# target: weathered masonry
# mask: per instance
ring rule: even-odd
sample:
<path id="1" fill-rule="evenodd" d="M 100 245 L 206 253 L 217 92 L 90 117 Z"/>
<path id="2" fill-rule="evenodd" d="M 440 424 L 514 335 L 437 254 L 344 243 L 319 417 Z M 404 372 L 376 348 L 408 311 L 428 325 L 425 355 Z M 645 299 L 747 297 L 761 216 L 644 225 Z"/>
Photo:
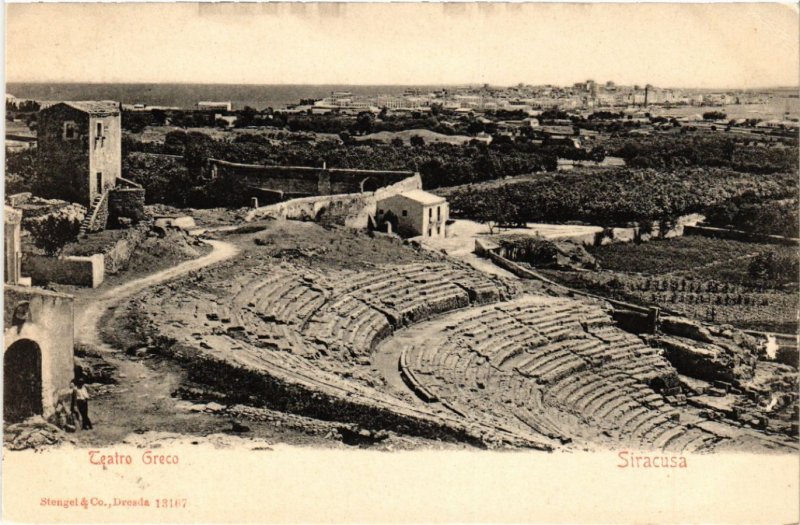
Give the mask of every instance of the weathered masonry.
<path id="1" fill-rule="evenodd" d="M 8 422 L 20 421 L 34 415 L 41 415 L 47 418 L 55 414 L 59 402 L 67 404 L 70 393 L 70 383 L 74 375 L 73 352 L 73 296 L 32 288 L 8 285 L 4 289 L 4 329 L 3 390 L 4 420 Z"/>
<path id="2" fill-rule="evenodd" d="M 390 225 L 391 231 L 395 232 L 404 237 L 422 236 L 427 237 L 446 237 L 446 223 L 449 217 L 449 206 L 444 198 L 421 190 L 412 190 L 400 194 L 391 196 L 378 201 L 376 218 L 379 225 Z"/>
<path id="3" fill-rule="evenodd" d="M 21 255 L 19 228 L 21 213 L 6 205 L 4 251 L 5 266 L 4 279 L 4 332 L 3 387 L 4 421 L 19 421 L 34 415 L 49 417 L 55 414 L 59 402 L 66 403 L 70 393 L 69 384 L 74 375 L 73 360 L 74 317 L 72 296 L 20 285 L 26 280 L 20 276 L 19 260 Z"/>
<path id="4" fill-rule="evenodd" d="M 21 279 L 21 261 L 22 257 L 21 248 L 21 229 L 22 213 L 6 205 L 4 208 L 4 283 L 19 284 Z"/>
<path id="5" fill-rule="evenodd" d="M 99 195 L 116 186 L 116 181 L 121 175 L 121 117 L 118 103 L 110 101 L 81 101 L 77 102 L 61 102 L 40 111 L 38 125 L 38 147 L 40 152 L 48 157 L 49 162 L 72 161 L 75 156 L 82 157 L 81 169 L 84 175 L 80 182 L 81 198 L 76 201 L 87 206 Z M 64 200 L 74 200 L 64 196 Z"/>
<path id="6" fill-rule="evenodd" d="M 38 123 L 38 155 L 43 158 L 52 179 L 51 196 L 83 204 L 89 208 L 82 232 L 103 230 L 110 219 L 113 223 L 123 216 L 137 222 L 143 217 L 144 188 L 121 177 L 121 115 L 118 101 L 69 101 L 55 104 L 40 111 Z"/>
<path id="7" fill-rule="evenodd" d="M 208 167 L 211 177 L 243 183 L 263 205 L 303 197 L 371 192 L 414 176 L 415 172 L 407 171 L 362 170 L 352 169 L 329 169 L 325 166 L 321 167 L 286 166 L 270 166 L 234 163 L 215 159 L 208 159 Z"/>

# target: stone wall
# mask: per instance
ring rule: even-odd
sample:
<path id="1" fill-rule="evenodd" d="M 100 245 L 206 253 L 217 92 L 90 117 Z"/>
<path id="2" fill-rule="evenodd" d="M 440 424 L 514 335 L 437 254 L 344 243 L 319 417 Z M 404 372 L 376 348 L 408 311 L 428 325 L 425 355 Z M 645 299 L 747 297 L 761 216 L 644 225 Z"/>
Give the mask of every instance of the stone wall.
<path id="1" fill-rule="evenodd" d="M 299 220 L 318 220 L 323 223 L 343 225 L 356 228 L 366 228 L 369 216 L 375 215 L 377 200 L 381 199 L 394 194 L 416 189 L 421 189 L 422 185 L 420 175 L 414 175 L 391 185 L 381 188 L 374 192 L 321 196 L 294 199 L 258 208 L 248 213 L 245 220 L 250 221 L 258 218 L 265 217 Z"/>
<path id="2" fill-rule="evenodd" d="M 109 218 L 109 223 L 112 227 L 120 224 L 119 218 L 123 218 L 130 219 L 133 223 L 137 223 L 145 218 L 144 210 L 145 202 L 145 190 L 142 188 L 125 188 L 116 188 L 110 191 L 108 204 Z"/>
<path id="3" fill-rule="evenodd" d="M 686 226 L 684 229 L 684 235 L 693 235 L 748 242 L 772 243 L 792 246 L 796 246 L 800 245 L 800 239 L 771 235 L 767 235 L 755 234 L 737 230 L 728 229 L 703 226 Z"/>
<path id="4" fill-rule="evenodd" d="M 88 207 L 91 203 L 91 189 L 89 166 L 89 115 L 64 104 L 57 104 L 39 112 L 37 124 L 37 155 L 44 160 L 56 175 L 64 174 L 64 177 L 52 181 L 53 186 L 50 196 L 76 202 Z M 71 181 L 66 175 L 76 170 L 72 164 L 75 158 L 80 158 L 80 169 L 83 174 L 78 181 Z M 75 135 L 73 139 L 64 139 L 64 123 L 74 123 Z"/>
<path id="5" fill-rule="evenodd" d="M 212 178 L 233 178 L 244 182 L 247 186 L 281 194 L 286 198 L 359 193 L 391 185 L 414 175 L 413 171 L 403 171 L 338 169 L 329 169 L 322 167 L 282 166 L 269 166 L 234 163 L 215 159 L 209 159 L 209 168 Z"/>
<path id="6" fill-rule="evenodd" d="M 121 176 L 122 157 L 121 148 L 121 117 L 118 113 L 113 115 L 91 115 L 89 125 L 89 163 L 88 167 L 91 191 L 90 199 L 116 186 L 117 178 Z M 97 186 L 97 174 L 101 174 L 101 187 Z M 98 135 L 98 125 L 102 126 L 102 134 Z"/>
<path id="7" fill-rule="evenodd" d="M 17 342 L 25 340 L 31 341 L 39 347 L 41 353 L 42 405 L 44 418 L 53 416 L 59 401 L 65 402 L 70 395 L 69 384 L 74 374 L 73 353 L 74 320 L 73 297 L 68 295 L 32 288 L 6 285 L 4 289 L 4 352 Z M 15 310 L 22 319 L 13 317 Z M 8 375 L 14 370 L 5 370 Z"/>
<path id="8" fill-rule="evenodd" d="M 104 257 L 101 253 L 90 256 L 73 256 L 51 257 L 35 255 L 24 255 L 22 263 L 23 274 L 30 276 L 34 284 L 56 283 L 90 287 L 94 288 L 100 285 L 104 279 Z"/>

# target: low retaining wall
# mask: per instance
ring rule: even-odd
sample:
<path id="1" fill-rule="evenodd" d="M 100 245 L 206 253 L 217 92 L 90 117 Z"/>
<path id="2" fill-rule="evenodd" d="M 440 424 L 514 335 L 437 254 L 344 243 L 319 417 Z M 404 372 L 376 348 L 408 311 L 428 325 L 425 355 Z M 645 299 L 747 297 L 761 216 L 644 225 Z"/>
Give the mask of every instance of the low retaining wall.
<path id="1" fill-rule="evenodd" d="M 800 246 L 800 239 L 773 235 L 756 234 L 737 230 L 728 229 L 705 226 L 686 226 L 684 229 L 684 235 L 693 235 L 731 240 L 746 242 L 771 243 L 792 246 Z"/>
<path id="2" fill-rule="evenodd" d="M 104 264 L 104 257 L 101 253 L 90 256 L 74 256 L 52 257 L 32 255 L 27 255 L 22 259 L 22 272 L 31 277 L 33 284 L 56 283 L 90 287 L 95 288 L 103 282 L 105 273 Z"/>

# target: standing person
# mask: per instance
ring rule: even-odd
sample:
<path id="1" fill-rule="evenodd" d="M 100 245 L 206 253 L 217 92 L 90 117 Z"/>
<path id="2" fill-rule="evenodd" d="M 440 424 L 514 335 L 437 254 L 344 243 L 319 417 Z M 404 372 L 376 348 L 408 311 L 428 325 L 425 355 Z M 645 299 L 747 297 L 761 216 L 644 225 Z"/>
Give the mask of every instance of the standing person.
<path id="1" fill-rule="evenodd" d="M 75 382 L 75 385 L 73 389 L 72 397 L 73 407 L 76 407 L 80 415 L 83 430 L 88 430 L 93 428 L 92 424 L 89 418 L 88 411 L 88 407 L 89 393 L 82 379 L 78 378 Z"/>

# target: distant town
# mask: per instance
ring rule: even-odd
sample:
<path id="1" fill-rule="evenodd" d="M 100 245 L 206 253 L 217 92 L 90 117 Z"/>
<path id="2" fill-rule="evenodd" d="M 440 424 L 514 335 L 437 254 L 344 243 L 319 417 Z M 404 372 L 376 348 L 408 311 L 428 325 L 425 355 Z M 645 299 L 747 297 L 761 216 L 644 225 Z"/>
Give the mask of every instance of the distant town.
<path id="1" fill-rule="evenodd" d="M 379 122 L 387 117 L 433 117 L 438 119 L 435 131 L 447 135 L 461 135 L 459 121 L 472 123 L 466 134 L 478 142 L 489 143 L 493 136 L 545 136 L 591 135 L 595 126 L 581 125 L 587 122 L 611 124 L 615 121 L 629 132 L 646 135 L 656 130 L 684 126 L 694 130 L 716 131 L 721 130 L 740 135 L 792 136 L 799 128 L 796 90 L 699 90 L 656 87 L 650 84 L 623 86 L 612 81 L 602 82 L 587 80 L 566 87 L 520 84 L 512 87 L 474 86 L 432 89 L 408 88 L 401 94 L 355 94 L 350 91 L 332 91 L 325 97 L 299 100 L 283 107 L 254 108 L 229 101 L 200 100 L 190 107 L 136 103 L 120 103 L 121 109 L 130 115 L 122 125 L 135 130 L 146 124 L 174 125 L 185 128 L 210 126 L 224 129 L 286 126 L 292 115 L 321 115 L 353 117 L 370 115 Z M 10 122 L 7 126 L 6 147 L 14 152 L 32 146 L 35 133 L 14 123 L 31 123 L 31 111 L 45 108 L 58 102 L 50 100 L 29 100 L 6 94 L 6 105 Z M 155 120 L 130 114 L 155 114 Z"/>

